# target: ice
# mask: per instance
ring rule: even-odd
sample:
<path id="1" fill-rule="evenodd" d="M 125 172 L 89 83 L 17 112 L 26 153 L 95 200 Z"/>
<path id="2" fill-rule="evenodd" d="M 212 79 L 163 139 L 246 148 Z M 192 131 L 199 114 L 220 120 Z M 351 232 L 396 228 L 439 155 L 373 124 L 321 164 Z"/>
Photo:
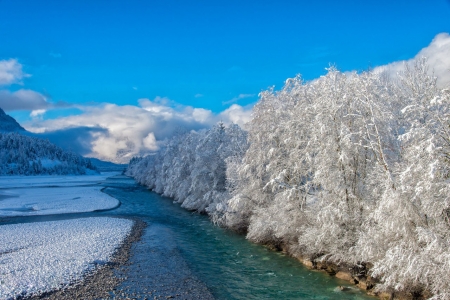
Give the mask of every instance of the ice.
<path id="1" fill-rule="evenodd" d="M 121 173 L 117 172 L 106 172 L 101 174 L 91 175 L 68 175 L 64 176 L 58 175 L 49 175 L 27 176 L 0 176 L 0 189 L 9 188 L 23 188 L 28 187 L 51 186 L 55 186 L 60 187 L 65 186 L 86 185 L 90 185 L 99 183 L 103 181 L 107 178 Z"/>
<path id="2" fill-rule="evenodd" d="M 24 216 L 31 215 L 43 215 L 69 213 L 88 212 L 92 211 L 110 209 L 118 206 L 119 202 L 118 200 L 102 192 L 100 186 L 90 186 L 88 187 L 35 188 L 0 190 L 0 196 L 2 197 L 0 201 L 0 217 Z"/>
<path id="3" fill-rule="evenodd" d="M 88 212 L 92 211 L 110 209 L 118 206 L 120 201 L 100 191 L 102 187 L 96 184 L 112 174 L 108 173 L 103 175 L 87 176 L 82 175 L 78 176 L 32 176 L 24 177 L 22 176 L 0 177 L 0 217 L 5 217 L 70 213 Z"/>
<path id="4" fill-rule="evenodd" d="M 21 295 L 31 295 L 58 289 L 80 280 L 86 273 L 107 262 L 111 259 L 112 255 L 129 233 L 133 224 L 131 220 L 107 217 L 96 217 L 69 220 L 5 225 L 0 225 L 0 299 L 16 298 Z"/>

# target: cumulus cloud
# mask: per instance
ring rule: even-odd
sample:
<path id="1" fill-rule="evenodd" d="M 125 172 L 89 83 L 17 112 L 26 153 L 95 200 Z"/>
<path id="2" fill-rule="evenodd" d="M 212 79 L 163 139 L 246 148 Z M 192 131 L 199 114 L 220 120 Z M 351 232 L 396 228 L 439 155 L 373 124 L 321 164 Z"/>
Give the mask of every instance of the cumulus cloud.
<path id="1" fill-rule="evenodd" d="M 179 105 L 167 98 L 158 97 L 153 100 L 147 99 L 138 99 L 139 106 L 126 105 L 122 106 L 106 103 L 100 105 L 82 106 L 77 107 L 82 110 L 81 114 L 58 118 L 49 120 L 35 119 L 24 125 L 27 130 L 36 133 L 41 133 L 51 137 L 53 141 L 62 138 L 62 145 L 60 141 L 56 143 L 65 148 L 75 149 L 81 154 L 105 160 L 123 163 L 128 162 L 131 157 L 148 153 L 158 149 L 162 140 L 172 135 L 181 128 L 185 130 L 196 130 L 209 127 L 221 120 L 226 123 L 234 122 L 241 125 L 249 120 L 251 108 L 244 108 L 235 104 L 220 114 L 215 114 L 205 109 Z M 80 132 L 81 139 L 67 139 L 63 137 L 67 131 L 74 137 L 76 132 Z"/>
<path id="2" fill-rule="evenodd" d="M 82 126 L 80 127 L 65 128 L 49 132 L 39 133 L 38 134 L 29 132 L 25 134 L 37 137 L 47 139 L 53 143 L 63 148 L 77 153 L 81 155 L 87 156 L 91 153 L 92 143 L 96 134 L 100 132 L 106 134 L 107 134 L 107 129 L 96 127 L 90 127 Z"/>
<path id="3" fill-rule="evenodd" d="M 10 59 L 8 60 L 0 60 L 0 85 L 22 84 L 22 79 L 31 76 L 22 71 L 22 65 L 15 59 Z"/>
<path id="4" fill-rule="evenodd" d="M 406 61 L 399 61 L 383 66 L 375 68 L 374 72 L 385 72 L 391 76 L 394 76 L 398 73 L 404 70 L 404 64 L 409 63 L 415 59 L 419 59 L 423 57 L 427 58 L 427 62 L 429 66 L 429 71 L 434 73 L 437 78 L 437 85 L 442 88 L 450 86 L 450 35 L 447 33 L 440 33 L 433 39 L 429 46 L 422 49 L 413 59 Z"/>
<path id="5" fill-rule="evenodd" d="M 245 124 L 249 122 L 251 120 L 252 116 L 252 109 L 248 107 L 246 108 L 236 104 L 233 104 L 227 109 L 220 113 L 219 116 L 225 123 L 233 123 L 238 124 L 243 127 L 245 127 Z"/>
<path id="6" fill-rule="evenodd" d="M 37 109 L 39 110 L 34 110 L 30 113 L 30 117 L 34 118 L 38 118 L 43 116 L 45 114 L 46 110 L 44 109 Z"/>
<path id="7" fill-rule="evenodd" d="M 6 111 L 14 111 L 18 110 L 31 111 L 30 116 L 34 116 L 41 115 L 50 109 L 60 108 L 64 108 L 73 107 L 74 105 L 63 101 L 55 102 L 50 102 L 48 98 L 40 93 L 32 90 L 26 89 L 21 89 L 14 92 L 7 90 L 0 90 L 0 108 Z"/>
<path id="8" fill-rule="evenodd" d="M 146 148 L 152 151 L 154 151 L 158 149 L 156 140 L 155 136 L 153 132 L 151 132 L 143 139 L 143 143 Z"/>
<path id="9" fill-rule="evenodd" d="M 6 111 L 19 110 L 34 110 L 47 109 L 49 106 L 46 97 L 39 93 L 31 90 L 25 89 L 20 89 L 20 90 L 13 92 L 6 90 L 0 90 L 0 107 Z"/>

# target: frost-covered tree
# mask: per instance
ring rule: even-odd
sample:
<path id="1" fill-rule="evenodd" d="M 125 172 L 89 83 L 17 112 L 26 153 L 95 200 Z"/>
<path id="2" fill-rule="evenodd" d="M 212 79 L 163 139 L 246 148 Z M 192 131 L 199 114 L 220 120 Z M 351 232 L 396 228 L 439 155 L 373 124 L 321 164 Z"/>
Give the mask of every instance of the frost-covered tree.
<path id="1" fill-rule="evenodd" d="M 85 174 L 91 172 L 98 173 L 97 169 L 93 166 L 90 160 L 72 152 L 66 151 L 44 139 L 26 136 L 16 133 L 0 133 L 0 175 L 28 175 L 51 174 L 63 175 L 68 174 Z"/>
<path id="2" fill-rule="evenodd" d="M 247 148 L 246 133 L 237 125 L 233 124 L 227 127 L 220 123 L 208 130 L 194 131 L 177 135 L 166 141 L 159 151 L 152 155 L 139 159 L 132 159 L 126 173 L 156 192 L 173 198 L 187 209 L 202 212 L 207 212 L 216 219 L 216 213 L 223 209 L 229 196 L 226 186 L 226 167 L 228 159 L 242 157 Z"/>
<path id="3" fill-rule="evenodd" d="M 438 90 L 436 81 L 427 68 L 425 58 L 404 66 L 406 70 L 393 77 L 377 71 L 343 73 L 332 67 L 328 69 L 327 74 L 311 82 L 305 82 L 299 77 L 288 79 L 281 90 L 270 89 L 260 94 L 260 99 L 253 109 L 253 118 L 248 127 L 248 135 L 236 126 L 225 127 L 220 124 L 211 129 L 179 135 L 171 139 L 156 154 L 132 161 L 127 173 L 157 192 L 172 197 L 186 208 L 208 213 L 215 223 L 247 234 L 247 238 L 258 243 L 270 244 L 286 250 L 290 253 L 345 266 L 357 265 L 359 279 L 369 275 L 379 279 L 378 289 L 416 294 L 431 293 L 435 299 L 450 299 L 450 192 L 449 188 L 450 166 L 450 89 Z"/>
<path id="4" fill-rule="evenodd" d="M 398 175 L 395 189 L 387 189 L 363 227 L 366 235 L 361 238 L 357 249 L 364 259 L 373 263 L 373 275 L 383 279 L 379 289 L 403 291 L 419 291 L 423 289 L 431 290 L 436 299 L 448 299 L 450 295 L 450 277 L 448 271 L 450 264 L 450 224 L 449 220 L 450 204 L 449 182 L 450 124 L 450 94 L 448 89 L 438 90 L 436 86 L 436 79 L 428 73 L 425 59 L 405 66 L 405 72 L 399 74 L 396 94 L 404 98 L 405 105 L 401 111 L 402 127 L 403 132 L 399 137 L 402 150 L 401 160 L 397 169 Z"/>
<path id="5" fill-rule="evenodd" d="M 315 117 L 312 127 L 313 158 L 311 180 L 315 189 L 316 202 L 309 209 L 309 223 L 303 228 L 300 242 L 310 255 L 323 255 L 322 259 L 329 259 L 335 262 L 349 262 L 349 250 L 357 243 L 361 225 L 374 206 L 386 186 L 394 187 L 393 169 L 399 158 L 400 150 L 397 140 L 397 124 L 395 117 L 401 107 L 391 91 L 391 85 L 378 75 L 373 73 L 351 74 L 343 74 L 334 69 L 330 69 L 327 75 L 313 83 L 315 92 L 314 97 Z"/>
<path id="6" fill-rule="evenodd" d="M 318 259 L 347 264 L 373 263 L 372 275 L 382 280 L 381 289 L 411 292 L 428 288 L 439 298 L 448 298 L 449 279 L 447 274 L 449 251 L 449 228 L 448 169 L 450 148 L 448 109 L 449 90 L 437 90 L 434 77 L 429 75 L 425 60 L 419 60 L 413 65 L 406 66 L 405 71 L 396 78 L 389 78 L 382 73 L 370 72 L 344 74 L 331 67 L 326 75 L 312 82 L 305 83 L 299 78 L 289 79 L 281 91 L 264 91 L 254 110 L 254 117 L 249 127 L 249 148 L 240 165 L 233 164 L 228 172 L 234 183 L 227 210 L 222 218 L 227 227 L 248 232 L 247 237 L 253 241 L 278 245 L 290 251 Z"/>

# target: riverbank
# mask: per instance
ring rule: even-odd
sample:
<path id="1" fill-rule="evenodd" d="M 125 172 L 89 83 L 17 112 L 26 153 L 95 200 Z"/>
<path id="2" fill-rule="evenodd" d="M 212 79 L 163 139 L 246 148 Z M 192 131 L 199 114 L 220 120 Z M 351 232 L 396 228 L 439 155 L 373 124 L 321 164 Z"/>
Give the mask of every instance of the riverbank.
<path id="1" fill-rule="evenodd" d="M 281 244 L 278 240 L 277 244 L 274 240 L 272 245 L 269 240 L 262 244 L 262 245 L 276 252 L 281 252 L 296 259 L 311 270 L 323 272 L 332 277 L 345 281 L 335 288 L 340 291 L 342 295 L 352 296 L 350 294 L 357 290 L 373 299 L 377 298 L 385 300 L 391 299 L 412 300 L 426 299 L 430 296 L 428 292 L 422 289 L 417 288 L 416 290 L 409 292 L 380 291 L 376 292 L 376 286 L 379 282 L 378 278 L 373 278 L 370 274 L 371 264 L 362 264 L 359 266 L 353 266 L 345 264 L 338 264 L 330 262 L 322 261 L 304 256 L 300 253 L 298 247 Z M 245 236 L 245 233 L 241 232 L 235 232 L 244 236 Z M 231 231 L 233 230 L 224 226 L 224 229 Z"/>
<path id="2" fill-rule="evenodd" d="M 146 223 L 138 219 L 134 219 L 134 224 L 129 234 L 114 254 L 111 261 L 99 267 L 84 277 L 81 281 L 72 283 L 69 287 L 35 296 L 23 299 L 30 299 L 34 300 L 39 299 L 64 300 L 83 299 L 99 299 L 112 298 L 119 299 L 136 298 L 131 295 L 127 295 L 115 288 L 124 280 L 115 274 L 127 264 L 133 244 L 139 241 L 147 225 Z"/>
<path id="3" fill-rule="evenodd" d="M 102 192 L 102 187 L 98 185 L 109 177 L 118 173 L 105 173 L 100 175 L 56 176 L 4 176 L 0 177 L 0 218 L 5 217 L 48 215 L 75 213 L 109 210 L 117 208 L 120 204 L 118 200 Z"/>
<path id="4" fill-rule="evenodd" d="M 35 215 L 25 212 L 19 216 L 2 217 L 0 209 L 0 220 L 5 221 L 1 228 L 0 243 L 0 257 L 2 261 L 0 265 L 0 299 L 166 299 L 170 298 L 189 299 L 215 299 L 207 287 L 193 275 L 177 248 L 169 249 L 163 241 L 155 242 L 155 227 L 152 220 L 135 216 L 135 212 L 129 213 L 129 207 L 120 209 L 120 202 L 117 197 L 112 196 L 105 192 L 104 178 L 92 178 L 83 182 L 78 176 L 60 184 L 60 178 L 53 177 L 47 178 L 36 177 L 18 178 L 18 182 L 11 182 L 0 190 L 1 200 L 15 200 L 14 205 L 18 207 L 23 205 L 16 200 L 34 202 L 42 195 L 47 194 L 46 199 L 68 198 L 62 202 L 72 202 L 71 206 L 81 200 L 79 189 L 86 189 L 85 196 L 92 197 L 90 191 L 94 192 L 95 200 L 106 198 L 112 199 L 118 203 L 114 208 L 99 206 L 106 209 L 87 209 L 80 212 L 62 209 L 59 214 L 44 214 Z M 113 186 L 118 186 L 118 176 L 108 182 Z M 123 191 L 128 194 L 133 183 Z M 90 208 L 97 204 L 91 201 Z M 151 224 L 151 229 L 147 230 L 147 224 Z"/>
<path id="5" fill-rule="evenodd" d="M 267 248 L 251 243 L 242 236 L 213 225 L 206 216 L 189 212 L 170 199 L 160 196 L 137 184 L 133 179 L 122 176 L 116 176 L 107 180 L 103 185 L 109 187 L 104 191 L 122 203 L 118 209 L 98 214 L 98 215 L 125 217 L 137 217 L 148 224 L 140 241 L 133 245 L 130 260 L 124 268 L 124 273 L 119 275 L 126 278 L 116 289 L 127 295 L 136 295 L 135 298 L 145 298 L 149 289 L 154 291 L 150 298 L 169 299 L 228 299 L 324 299 L 347 300 L 370 300 L 375 298 L 368 297 L 360 290 L 343 281 L 315 271 L 309 271 L 297 260 L 279 252 L 271 251 Z M 338 290 L 339 286 L 347 287 L 346 291 Z"/>
<path id="6" fill-rule="evenodd" d="M 148 240 L 141 241 L 143 237 L 150 234 L 146 231 L 150 228 L 147 223 L 137 218 L 129 235 L 117 250 L 110 262 L 98 268 L 79 281 L 72 284 L 66 288 L 23 299 L 32 300 L 42 299 L 51 300 L 96 299 L 186 299 L 213 300 L 214 298 L 206 286 L 191 274 L 185 274 L 185 267 L 177 254 L 169 252 L 167 257 L 153 257 L 157 251 L 147 251 Z M 130 258 L 134 256 L 142 258 L 146 261 L 137 262 Z M 135 253 L 143 251 L 140 244 L 144 244 L 145 253 Z M 151 284 L 147 282 L 150 278 Z"/>
<path id="7" fill-rule="evenodd" d="M 41 294 L 68 287 L 77 282 L 81 282 L 86 275 L 109 263 L 118 249 L 129 235 L 134 225 L 133 221 L 124 218 L 96 216 L 47 221 L 42 221 L 8 224 L 0 225 L 0 299 L 19 299 Z"/>
<path id="8" fill-rule="evenodd" d="M 265 246 L 274 251 L 280 251 L 298 260 L 309 269 L 323 272 L 331 276 L 350 283 L 366 293 L 367 295 L 376 297 L 382 300 L 423 300 L 431 298 L 433 296 L 429 291 L 424 288 L 418 287 L 414 290 L 410 291 L 377 291 L 376 286 L 379 282 L 379 278 L 375 278 L 370 275 L 371 263 L 362 263 L 359 265 L 337 264 L 329 261 L 322 261 L 319 259 L 311 259 L 291 250 L 289 246 L 280 244 L 274 245 L 269 243 L 264 245 Z M 344 286 L 340 286 L 341 290 L 345 292 L 348 288 Z"/>

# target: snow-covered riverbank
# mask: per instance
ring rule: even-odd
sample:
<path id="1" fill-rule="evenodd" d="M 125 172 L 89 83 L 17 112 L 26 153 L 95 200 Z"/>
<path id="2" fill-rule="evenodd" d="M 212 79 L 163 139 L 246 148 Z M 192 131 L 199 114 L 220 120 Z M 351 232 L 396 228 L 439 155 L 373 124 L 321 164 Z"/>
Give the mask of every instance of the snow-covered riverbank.
<path id="1" fill-rule="evenodd" d="M 102 181 L 115 173 L 106 173 L 101 175 L 83 176 L 16 176 L 0 177 L 0 217 L 58 214 L 88 212 L 99 210 L 111 209 L 119 205 L 119 201 L 112 197 L 101 192 L 101 187 L 96 184 Z"/>
<path id="2" fill-rule="evenodd" d="M 38 187 L 49 186 L 56 187 L 69 186 L 92 185 L 99 183 L 105 180 L 107 178 L 120 173 L 118 172 L 104 172 L 97 175 L 67 175 L 63 176 L 57 175 L 49 175 L 27 176 L 0 176 L 0 189 L 11 188 L 21 188 Z"/>
<path id="3" fill-rule="evenodd" d="M 87 274 L 110 261 L 116 251 L 123 243 L 133 228 L 133 221 L 114 217 L 92 217 L 67 220 L 0 225 L 0 299 L 14 299 L 23 296 L 39 295 L 66 287 L 82 280 Z M 6 217 L 75 213 L 109 209 L 119 206 L 120 201 L 102 192 L 102 187 L 98 184 L 115 173 L 105 173 L 101 175 L 83 176 L 14 176 L 0 177 L 0 219 Z"/>
<path id="4" fill-rule="evenodd" d="M 6 225 L 0 226 L 0 299 L 14 298 L 20 295 L 32 295 L 59 289 L 82 279 L 83 276 L 97 267 L 108 262 L 115 251 L 130 232 L 134 221 L 124 219 L 105 217 L 97 217 L 58 221 Z"/>

